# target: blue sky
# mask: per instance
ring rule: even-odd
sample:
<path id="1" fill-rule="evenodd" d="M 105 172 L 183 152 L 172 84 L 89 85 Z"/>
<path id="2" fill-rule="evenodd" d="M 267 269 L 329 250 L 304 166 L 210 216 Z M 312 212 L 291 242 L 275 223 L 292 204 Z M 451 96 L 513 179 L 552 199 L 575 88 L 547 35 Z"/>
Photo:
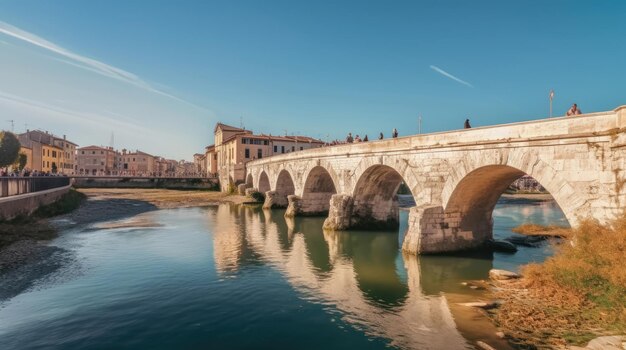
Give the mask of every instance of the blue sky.
<path id="1" fill-rule="evenodd" d="M 477 126 L 541 118 L 548 116 L 548 92 L 555 89 L 554 115 L 562 114 L 576 101 L 584 112 L 609 110 L 626 103 L 626 26 L 622 25 L 626 11 L 625 1 L 308 1 L 228 1 L 0 0 L 0 126 L 10 130 L 9 120 L 15 120 L 15 132 L 41 127 L 82 144 L 108 145 L 113 131 L 116 147 L 136 148 L 167 157 L 188 159 L 213 141 L 212 131 L 217 120 L 271 134 L 297 133 L 322 138 L 344 138 L 346 133 L 375 135 L 382 130 L 387 136 L 395 126 L 402 135 L 417 133 L 417 116 L 422 115 L 424 133 L 461 128 L 467 116 Z"/>

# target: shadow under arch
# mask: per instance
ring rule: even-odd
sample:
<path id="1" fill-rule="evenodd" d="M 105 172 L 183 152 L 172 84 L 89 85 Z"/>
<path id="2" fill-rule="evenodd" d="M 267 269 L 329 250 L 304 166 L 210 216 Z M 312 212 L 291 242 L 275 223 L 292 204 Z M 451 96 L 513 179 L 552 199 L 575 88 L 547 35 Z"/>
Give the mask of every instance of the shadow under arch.
<path id="1" fill-rule="evenodd" d="M 328 170 L 323 167 L 318 165 L 311 169 L 306 179 L 303 190 L 301 208 L 302 206 L 302 212 L 309 216 L 318 215 L 327 215 L 330 207 L 330 200 L 333 194 L 337 193 L 335 184 Z"/>
<path id="2" fill-rule="evenodd" d="M 253 177 L 251 173 L 249 173 L 246 178 L 245 185 L 250 188 L 254 186 L 253 181 Z"/>
<path id="3" fill-rule="evenodd" d="M 279 173 L 277 177 L 275 189 L 276 195 L 274 199 L 273 206 L 276 207 L 287 207 L 288 203 L 287 196 L 295 194 L 295 186 L 291 174 L 286 169 L 282 169 Z"/>
<path id="4" fill-rule="evenodd" d="M 486 165 L 473 170 L 464 176 L 456 185 L 444 207 L 445 227 L 457 227 L 460 232 L 471 232 L 475 245 L 479 245 L 492 238 L 493 232 L 493 211 L 500 197 L 513 182 L 527 173 L 510 165 Z M 557 205 L 562 208 L 556 197 L 551 193 Z"/>
<path id="5" fill-rule="evenodd" d="M 258 191 L 262 193 L 264 193 L 270 191 L 271 189 L 269 178 L 266 172 L 262 171 L 259 176 L 258 185 Z"/>
<path id="6" fill-rule="evenodd" d="M 358 180 L 353 192 L 353 206 L 351 227 L 356 228 L 368 229 L 399 228 L 399 209 L 397 193 L 404 180 L 401 174 L 393 168 L 386 165 L 373 165 L 365 170 Z"/>

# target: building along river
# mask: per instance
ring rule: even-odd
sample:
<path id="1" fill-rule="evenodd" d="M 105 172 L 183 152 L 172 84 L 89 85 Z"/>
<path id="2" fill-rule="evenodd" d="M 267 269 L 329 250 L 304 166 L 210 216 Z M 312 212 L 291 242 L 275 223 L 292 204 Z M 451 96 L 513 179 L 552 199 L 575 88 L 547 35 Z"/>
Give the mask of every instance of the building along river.
<path id="1" fill-rule="evenodd" d="M 498 348 L 507 348 L 506 344 L 495 336 L 496 329 L 475 310 L 457 304 L 462 301 L 475 301 L 485 292 L 462 285 L 467 280 L 486 279 L 490 268 L 516 269 L 529 261 L 541 261 L 552 252 L 549 245 L 537 248 L 520 247 L 516 254 L 495 253 L 479 256 L 418 256 L 403 254 L 401 248 L 402 235 L 397 232 L 322 232 L 323 218 L 284 219 L 284 210 L 264 210 L 246 205 L 222 204 L 206 207 L 155 210 L 120 220 L 88 225 L 68 226 L 60 237 L 49 243 L 66 251 L 65 259 L 58 271 L 33 281 L 31 287 L 0 302 L 0 342 L 2 349 L 181 349 L 202 348 L 225 349 L 297 348 L 302 349 L 473 349 L 477 340 L 483 340 Z M 495 209 L 494 237 L 501 238 L 513 235 L 511 228 L 527 222 L 542 224 L 567 224 L 555 202 L 501 201 Z M 407 212 L 402 210 L 400 233 L 406 229 Z"/>

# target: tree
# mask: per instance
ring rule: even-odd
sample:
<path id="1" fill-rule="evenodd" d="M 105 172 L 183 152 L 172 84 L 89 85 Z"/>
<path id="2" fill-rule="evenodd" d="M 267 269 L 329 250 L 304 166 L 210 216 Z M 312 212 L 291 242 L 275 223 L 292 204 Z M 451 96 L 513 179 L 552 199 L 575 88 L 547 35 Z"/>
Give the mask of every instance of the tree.
<path id="1" fill-rule="evenodd" d="M 55 162 L 53 162 L 51 168 L 51 172 L 54 174 L 56 174 L 58 169 L 57 170 L 57 166 Z"/>
<path id="2" fill-rule="evenodd" d="M 0 131 L 0 167 L 5 167 L 15 163 L 18 157 L 20 148 L 20 143 L 16 136 L 12 133 L 4 131 Z"/>
<path id="3" fill-rule="evenodd" d="M 27 163 L 27 155 L 23 153 L 20 153 L 17 160 L 18 164 L 18 168 L 21 172 L 24 169 Z"/>

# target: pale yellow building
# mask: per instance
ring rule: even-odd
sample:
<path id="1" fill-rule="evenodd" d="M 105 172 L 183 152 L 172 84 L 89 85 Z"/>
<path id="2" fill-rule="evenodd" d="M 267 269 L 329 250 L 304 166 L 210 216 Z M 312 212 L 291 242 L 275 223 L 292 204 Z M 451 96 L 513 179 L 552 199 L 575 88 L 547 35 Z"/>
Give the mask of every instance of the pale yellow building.
<path id="1" fill-rule="evenodd" d="M 62 139 L 53 135 L 53 144 L 61 149 L 61 154 L 59 158 L 59 173 L 70 175 L 75 174 L 76 165 L 75 163 L 76 159 L 76 153 L 78 145 L 66 139 L 64 134 Z"/>
<path id="2" fill-rule="evenodd" d="M 316 139 L 305 136 L 288 136 L 254 135 L 252 131 L 234 127 L 219 123 L 214 128 L 215 140 L 215 146 L 207 146 L 207 154 L 211 156 L 209 149 L 214 148 L 214 158 L 216 163 L 215 167 L 220 179 L 222 190 L 226 190 L 229 186 L 244 182 L 245 170 L 245 164 L 251 160 L 264 158 L 277 154 L 289 153 L 323 146 L 324 142 Z M 211 168 L 207 165 L 207 169 Z"/>
<path id="3" fill-rule="evenodd" d="M 61 153 L 64 151 L 59 147 L 53 145 L 42 144 L 41 149 L 42 149 L 41 172 L 60 173 L 61 167 Z"/>
<path id="4" fill-rule="evenodd" d="M 32 170 L 41 171 L 51 171 L 53 161 L 56 166 L 57 173 L 69 175 L 74 174 L 76 169 L 75 162 L 77 145 L 66 138 L 65 135 L 62 137 L 58 137 L 46 131 L 36 130 L 27 130 L 27 132 L 17 135 L 21 145 L 32 150 Z M 56 157 L 52 156 L 54 150 Z M 44 151 L 44 146 L 47 146 Z M 47 154 L 50 150 L 50 155 Z"/>

